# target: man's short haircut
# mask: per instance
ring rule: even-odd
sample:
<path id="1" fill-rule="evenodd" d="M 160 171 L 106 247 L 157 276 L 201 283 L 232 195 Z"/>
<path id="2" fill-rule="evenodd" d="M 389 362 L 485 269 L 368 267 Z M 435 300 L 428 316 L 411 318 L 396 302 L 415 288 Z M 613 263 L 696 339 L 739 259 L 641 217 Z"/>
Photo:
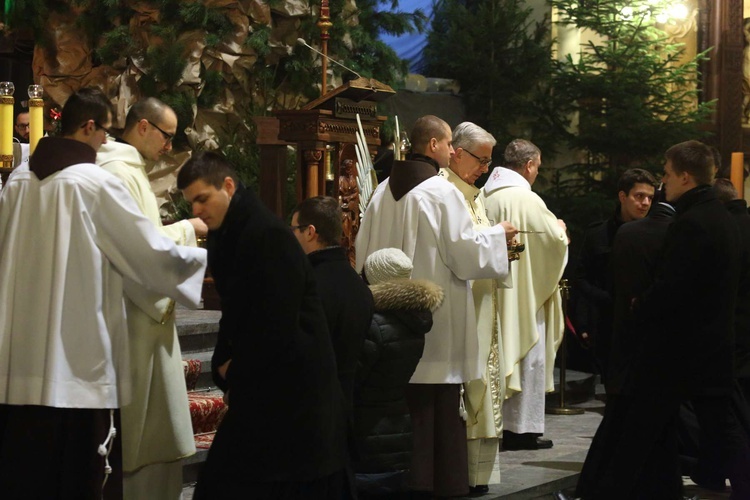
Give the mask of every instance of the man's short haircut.
<path id="1" fill-rule="evenodd" d="M 317 196 L 306 199 L 301 202 L 293 209 L 292 214 L 297 213 L 297 223 L 301 226 L 314 225 L 320 241 L 324 245 L 329 246 L 340 245 L 343 233 L 342 220 L 342 210 L 338 202 L 335 198 L 324 196 Z"/>
<path id="2" fill-rule="evenodd" d="M 620 177 L 617 183 L 617 193 L 624 192 L 627 196 L 635 185 L 641 183 L 650 185 L 655 187 L 657 182 L 653 174 L 643 169 L 637 168 L 633 168 L 625 171 Z"/>
<path id="3" fill-rule="evenodd" d="M 489 144 L 493 148 L 496 144 L 496 140 L 491 134 L 481 127 L 471 122 L 463 122 L 456 127 L 453 131 L 452 136 L 453 145 L 454 149 L 459 147 L 463 149 L 467 149 L 473 152 L 473 149 Z"/>
<path id="4" fill-rule="evenodd" d="M 738 192 L 731 181 L 725 178 L 717 178 L 714 182 L 712 189 L 716 197 L 721 201 L 725 203 L 739 198 Z"/>
<path id="5" fill-rule="evenodd" d="M 143 119 L 159 125 L 167 109 L 172 110 L 169 106 L 158 99 L 153 97 L 150 97 L 137 101 L 129 110 L 126 119 L 124 130 L 126 132 L 130 130 L 138 124 Z"/>
<path id="6" fill-rule="evenodd" d="M 504 167 L 517 171 L 523 169 L 527 162 L 541 156 L 541 152 L 539 148 L 530 141 L 523 139 L 515 139 L 506 146 L 504 153 Z"/>
<path id="7" fill-rule="evenodd" d="M 188 160 L 180 169 L 177 179 L 177 187 L 181 190 L 185 189 L 196 181 L 201 180 L 217 189 L 221 189 L 224 183 L 225 178 L 229 177 L 233 179 L 236 185 L 240 182 L 236 173 L 227 160 L 217 153 L 205 151 L 198 153 Z"/>
<path id="8" fill-rule="evenodd" d="M 664 157 L 671 162 L 672 169 L 679 174 L 686 172 L 692 176 L 698 185 L 702 185 L 711 184 L 714 173 L 714 157 L 710 148 L 705 144 L 695 140 L 690 140 L 675 145 L 668 149 Z"/>
<path id="9" fill-rule="evenodd" d="M 28 114 L 30 113 L 28 109 L 26 108 L 23 109 L 17 113 L 16 118 L 16 124 L 18 121 L 18 117 L 23 114 Z"/>
<path id="10" fill-rule="evenodd" d="M 102 91 L 97 88 L 82 88 L 72 94 L 65 103 L 62 110 L 61 125 L 60 132 L 62 136 L 71 136 L 84 124 L 92 119 L 100 125 L 106 125 L 114 114 L 111 103 Z"/>
<path id="11" fill-rule="evenodd" d="M 412 152 L 422 154 L 426 152 L 431 139 L 434 138 L 439 141 L 445 138 L 445 131 L 448 126 L 446 122 L 434 115 L 425 115 L 418 119 L 412 129 L 410 139 L 412 146 Z"/>

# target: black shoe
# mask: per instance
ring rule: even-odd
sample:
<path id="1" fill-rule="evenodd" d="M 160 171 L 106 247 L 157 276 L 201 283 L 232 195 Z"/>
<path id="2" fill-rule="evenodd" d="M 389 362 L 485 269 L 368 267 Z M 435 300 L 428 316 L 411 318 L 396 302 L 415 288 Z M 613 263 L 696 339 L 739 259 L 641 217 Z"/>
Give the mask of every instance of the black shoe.
<path id="1" fill-rule="evenodd" d="M 553 443 L 550 439 L 545 439 L 534 433 L 525 433 L 519 434 L 508 431 L 503 431 L 503 435 L 502 444 L 503 450 L 508 450 L 512 451 L 519 450 L 531 450 L 548 449 L 553 447 Z"/>
<path id="2" fill-rule="evenodd" d="M 489 493 L 489 486 L 487 485 L 477 485 L 475 486 L 469 486 L 470 494 L 470 495 L 474 495 L 483 494 Z"/>
<path id="3" fill-rule="evenodd" d="M 567 493 L 566 492 L 561 490 L 553 493 L 552 496 L 554 500 L 580 500 L 578 499 L 572 495 Z"/>
<path id="4" fill-rule="evenodd" d="M 725 491 L 727 487 L 725 480 L 721 480 L 714 478 L 710 478 L 701 477 L 696 474 L 692 474 L 690 477 L 695 484 L 701 488 L 716 492 L 721 492 Z"/>

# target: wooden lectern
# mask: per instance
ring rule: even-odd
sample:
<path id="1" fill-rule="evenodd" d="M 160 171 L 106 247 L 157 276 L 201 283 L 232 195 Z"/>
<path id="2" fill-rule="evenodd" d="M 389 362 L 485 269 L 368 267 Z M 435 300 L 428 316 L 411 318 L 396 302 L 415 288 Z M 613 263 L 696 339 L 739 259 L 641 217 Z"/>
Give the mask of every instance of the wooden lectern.
<path id="1" fill-rule="evenodd" d="M 372 79 L 358 78 L 330 91 L 298 110 L 284 110 L 274 112 L 279 121 L 278 140 L 297 144 L 297 169 L 296 196 L 298 201 L 315 196 L 326 195 L 338 198 L 344 211 L 344 233 L 342 242 L 352 263 L 354 262 L 354 241 L 359 224 L 359 196 L 356 180 L 356 155 L 355 151 L 357 124 L 355 115 L 359 114 L 367 145 L 371 155 L 375 154 L 380 143 L 380 130 L 387 117 L 377 115 L 377 104 L 396 93 L 392 88 Z"/>

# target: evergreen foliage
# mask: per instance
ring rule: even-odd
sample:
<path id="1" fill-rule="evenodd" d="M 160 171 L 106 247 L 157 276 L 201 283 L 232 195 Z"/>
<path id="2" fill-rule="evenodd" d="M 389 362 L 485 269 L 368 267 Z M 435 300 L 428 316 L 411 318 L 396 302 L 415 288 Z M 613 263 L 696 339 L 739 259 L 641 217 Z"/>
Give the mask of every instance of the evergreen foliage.
<path id="1" fill-rule="evenodd" d="M 675 42 L 658 17 L 665 14 L 670 2 L 662 0 L 551 0 L 551 4 L 559 10 L 562 22 L 589 30 L 599 37 L 582 45 L 578 61 L 569 55 L 556 64 L 552 82 L 558 103 L 566 103 L 560 110 L 578 121 L 578 127 L 568 126 L 565 131 L 565 139 L 571 149 L 582 152 L 583 161 L 569 165 L 556 173 L 553 184 L 551 204 L 559 210 L 558 215 L 574 217 L 585 214 L 586 220 L 602 219 L 610 215 L 614 204 L 617 178 L 628 168 L 639 167 L 658 173 L 661 169 L 663 154 L 672 145 L 690 139 L 704 139 L 713 103 L 700 102 L 700 94 L 697 86 L 698 64 L 708 56 L 703 53 L 684 63 L 684 44 Z"/>
<path id="2" fill-rule="evenodd" d="M 430 76 L 450 78 L 459 81 L 468 119 L 487 129 L 498 141 L 497 154 L 501 155 L 506 144 L 515 138 L 522 137 L 533 141 L 548 155 L 552 155 L 556 141 L 555 108 L 552 104 L 549 83 L 552 67 L 551 57 L 550 24 L 548 18 L 536 23 L 532 17 L 533 9 L 522 0 L 445 0 L 436 7 L 425 53 L 427 72 Z"/>

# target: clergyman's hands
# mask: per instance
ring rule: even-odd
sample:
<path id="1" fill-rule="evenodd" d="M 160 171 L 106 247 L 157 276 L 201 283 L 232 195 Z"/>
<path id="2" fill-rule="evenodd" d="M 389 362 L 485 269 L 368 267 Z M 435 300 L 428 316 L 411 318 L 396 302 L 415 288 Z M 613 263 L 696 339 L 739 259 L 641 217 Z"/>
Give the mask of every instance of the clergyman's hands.
<path id="1" fill-rule="evenodd" d="M 505 229 L 506 240 L 509 242 L 518 234 L 518 229 L 511 223 L 507 221 L 504 221 L 499 224 Z"/>
<path id="2" fill-rule="evenodd" d="M 203 237 L 207 235 L 208 229 L 206 224 L 199 218 L 192 218 L 187 220 L 190 222 L 193 227 L 196 237 Z"/>

